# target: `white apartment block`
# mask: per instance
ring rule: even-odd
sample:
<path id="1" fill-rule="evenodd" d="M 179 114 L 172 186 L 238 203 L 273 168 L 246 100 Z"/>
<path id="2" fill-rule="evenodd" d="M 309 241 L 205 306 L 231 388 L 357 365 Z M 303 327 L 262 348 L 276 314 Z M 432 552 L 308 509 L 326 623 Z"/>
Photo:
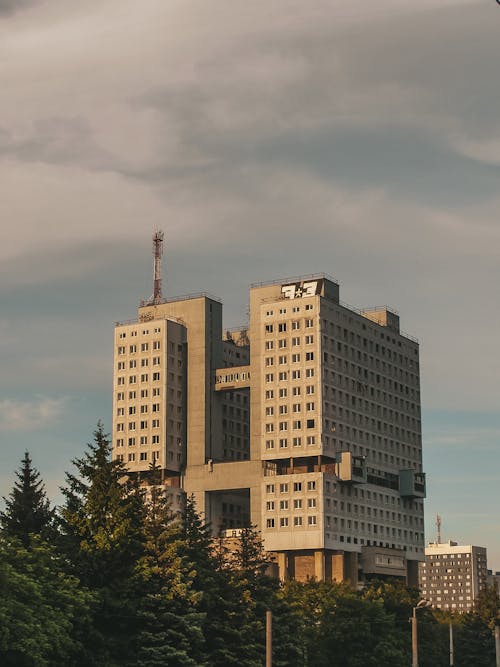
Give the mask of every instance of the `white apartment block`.
<path id="1" fill-rule="evenodd" d="M 436 607 L 449 611 L 466 612 L 472 608 L 480 593 L 486 589 L 487 583 L 487 548 L 469 545 L 459 545 L 455 542 L 450 541 L 445 543 L 430 543 L 425 549 L 425 561 L 420 563 L 419 570 L 419 581 L 422 597 L 429 600 Z"/>
<path id="2" fill-rule="evenodd" d="M 215 532 L 234 531 L 250 522 L 261 530 L 266 549 L 274 554 L 281 578 L 348 580 L 355 586 L 361 577 L 398 576 L 415 585 L 418 579 L 418 562 L 424 558 L 423 500 L 425 496 L 425 477 L 422 468 L 418 342 L 399 330 L 399 316 L 386 308 L 357 310 L 340 302 L 338 284 L 324 274 L 251 285 L 248 327 L 223 334 L 221 301 L 202 293 L 174 299 L 156 299 L 140 305 L 137 320 L 115 326 L 113 455 L 124 461 L 131 471 L 146 475 L 152 459 L 158 461 L 166 484 L 193 496 Z"/>

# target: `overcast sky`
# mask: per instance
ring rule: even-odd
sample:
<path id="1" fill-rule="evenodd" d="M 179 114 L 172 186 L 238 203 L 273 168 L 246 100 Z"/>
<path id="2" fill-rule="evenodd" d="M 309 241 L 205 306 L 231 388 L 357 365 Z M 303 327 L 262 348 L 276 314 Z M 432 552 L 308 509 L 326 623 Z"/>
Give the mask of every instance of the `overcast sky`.
<path id="1" fill-rule="evenodd" d="M 152 293 L 150 243 L 152 231 L 158 226 L 166 232 L 165 290 L 169 296 L 204 290 L 223 298 L 226 326 L 244 323 L 250 282 L 324 271 L 339 280 L 342 300 L 358 307 L 389 304 L 400 312 L 402 328 L 420 339 L 421 353 L 425 469 L 428 475 L 427 540 L 435 539 L 435 513 L 443 515 L 443 538 L 488 546 L 489 566 L 500 570 L 499 324 L 500 242 L 500 7 L 495 0 L 310 0 L 140 0 L 0 0 L 0 206 L 2 231 L 0 249 L 0 495 L 6 495 L 25 448 L 29 449 L 53 499 L 72 458 L 81 454 L 99 417 L 111 428 L 113 321 L 135 317 L 138 301 Z"/>

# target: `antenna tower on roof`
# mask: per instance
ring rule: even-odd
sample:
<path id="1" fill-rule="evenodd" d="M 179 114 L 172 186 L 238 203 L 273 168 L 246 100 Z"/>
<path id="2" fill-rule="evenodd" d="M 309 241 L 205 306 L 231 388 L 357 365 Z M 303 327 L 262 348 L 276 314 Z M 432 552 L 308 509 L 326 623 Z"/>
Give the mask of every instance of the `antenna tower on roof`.
<path id="1" fill-rule="evenodd" d="M 161 302 L 162 298 L 162 289 L 161 266 L 163 251 L 163 247 L 164 235 L 163 231 L 157 230 L 153 236 L 154 276 L 154 278 L 152 302 L 156 304 Z"/>

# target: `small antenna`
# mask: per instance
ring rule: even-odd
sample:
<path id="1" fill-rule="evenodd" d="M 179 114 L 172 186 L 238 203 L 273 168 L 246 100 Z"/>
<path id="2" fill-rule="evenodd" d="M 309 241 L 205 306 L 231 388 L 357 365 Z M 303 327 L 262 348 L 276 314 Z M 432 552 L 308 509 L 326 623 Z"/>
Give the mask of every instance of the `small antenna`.
<path id="1" fill-rule="evenodd" d="M 153 236 L 154 272 L 153 276 L 154 280 L 152 302 L 156 304 L 161 302 L 162 298 L 161 262 L 163 254 L 163 247 L 164 235 L 163 231 L 156 230 Z"/>
<path id="2" fill-rule="evenodd" d="M 442 520 L 441 522 L 441 517 L 438 513 L 436 516 L 437 536 L 437 543 L 440 544 L 441 544 L 441 526 Z"/>

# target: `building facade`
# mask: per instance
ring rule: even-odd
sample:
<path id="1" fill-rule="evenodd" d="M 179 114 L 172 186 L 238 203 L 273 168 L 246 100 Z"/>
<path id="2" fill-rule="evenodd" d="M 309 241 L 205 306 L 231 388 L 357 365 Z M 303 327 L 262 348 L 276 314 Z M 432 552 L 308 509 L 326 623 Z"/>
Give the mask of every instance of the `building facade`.
<path id="1" fill-rule="evenodd" d="M 482 591 L 486 590 L 487 582 L 487 557 L 486 548 L 470 545 L 462 546 L 450 541 L 445 543 L 430 543 L 425 549 L 425 561 L 420 563 L 419 572 L 419 580 L 422 597 L 430 601 L 434 606 L 445 610 L 461 612 L 469 611 L 474 606 L 474 602 Z"/>
<path id="2" fill-rule="evenodd" d="M 140 305 L 137 320 L 115 326 L 113 453 L 133 471 L 144 475 L 154 459 L 163 471 L 165 484 L 193 496 L 215 532 L 228 531 L 228 536 L 250 522 L 261 530 L 266 550 L 274 553 L 281 578 L 349 580 L 354 585 L 362 578 L 396 576 L 416 585 L 418 578 L 418 562 L 424 558 L 423 500 L 425 496 L 425 477 L 422 468 L 418 342 L 399 331 L 399 316 L 385 307 L 359 311 L 340 303 L 338 283 L 323 274 L 250 286 L 249 327 L 223 333 L 221 301 L 204 294 L 172 299 L 156 299 Z"/>

